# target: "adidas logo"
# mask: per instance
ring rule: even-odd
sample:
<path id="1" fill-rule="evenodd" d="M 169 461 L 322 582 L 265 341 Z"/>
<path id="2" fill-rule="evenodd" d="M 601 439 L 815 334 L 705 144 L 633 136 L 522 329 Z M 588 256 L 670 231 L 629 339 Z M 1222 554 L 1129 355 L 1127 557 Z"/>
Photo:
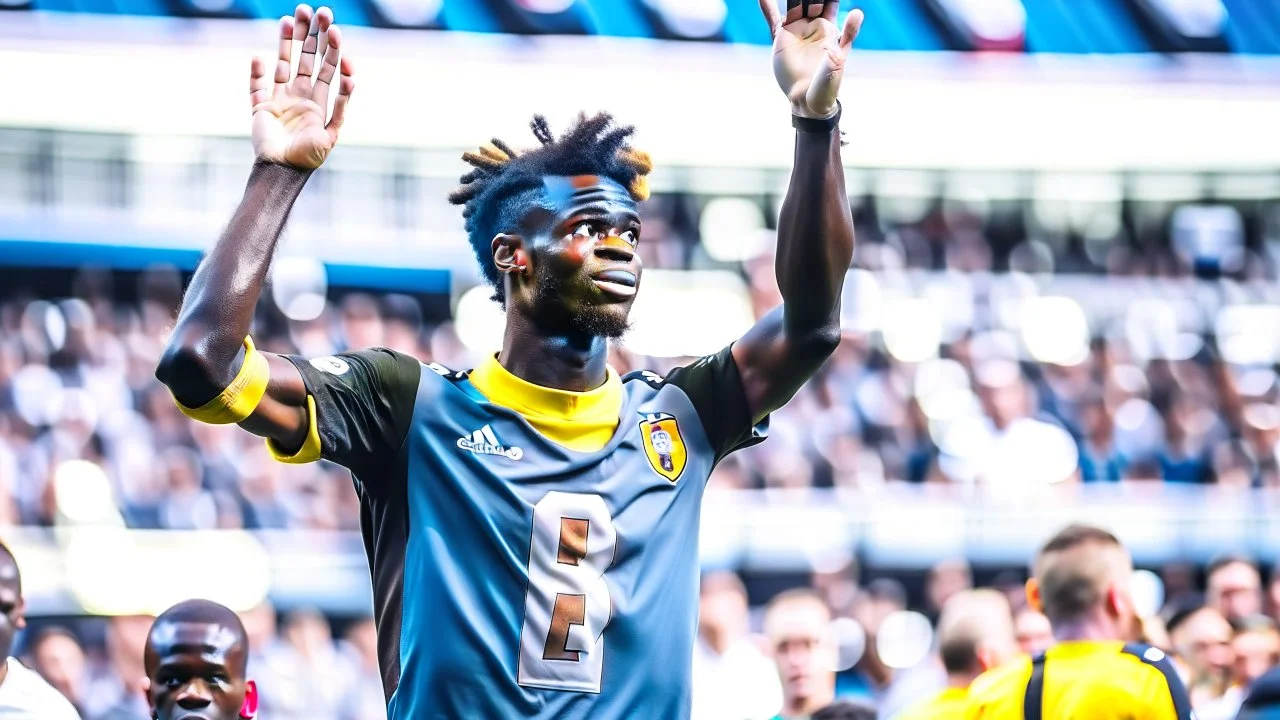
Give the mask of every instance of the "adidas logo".
<path id="1" fill-rule="evenodd" d="M 520 460 L 523 456 L 523 450 L 518 447 L 503 447 L 488 424 L 468 435 L 457 439 L 457 447 L 477 454 L 488 455 L 500 455 L 514 461 Z"/>

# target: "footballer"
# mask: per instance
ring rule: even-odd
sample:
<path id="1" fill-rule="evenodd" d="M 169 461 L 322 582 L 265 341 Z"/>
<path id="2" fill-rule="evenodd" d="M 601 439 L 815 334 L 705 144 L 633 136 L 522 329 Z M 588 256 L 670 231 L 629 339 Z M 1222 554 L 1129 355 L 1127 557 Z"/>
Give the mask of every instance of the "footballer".
<path id="1" fill-rule="evenodd" d="M 372 577 L 384 689 L 390 718 L 688 718 L 698 599 L 698 528 L 703 489 L 712 469 L 725 455 L 764 439 L 769 414 L 788 401 L 840 342 L 839 302 L 855 239 L 841 163 L 838 92 L 847 58 L 864 16 L 856 9 L 837 27 L 838 1 L 761 0 L 773 37 L 773 72 L 790 105 L 795 135 L 794 169 L 779 221 L 776 274 L 784 303 L 729 346 L 666 375 L 635 373 L 622 377 L 607 363 L 608 342 L 623 335 L 642 280 L 645 239 L 637 206 L 648 197 L 649 157 L 630 146 L 632 131 L 607 115 L 583 116 L 561 135 L 535 117 L 531 150 L 495 139 L 463 157 L 472 167 L 450 199 L 461 206 L 471 247 L 506 316 L 503 350 L 468 370 L 453 370 L 379 347 L 315 359 L 257 351 L 250 336 L 252 317 L 291 205 L 336 144 L 354 86 L 354 72 L 330 10 L 301 6 L 283 22 L 274 73 L 255 60 L 249 80 L 255 163 L 242 201 L 215 247 L 197 269 L 157 372 L 186 414 L 203 423 L 235 423 L 263 438 L 278 461 L 297 463 L 326 459 L 350 468 L 361 503 L 363 531 Z M 290 65 L 291 47 L 303 45 L 296 73 Z M 733 106 L 711 110 L 732 123 Z"/>

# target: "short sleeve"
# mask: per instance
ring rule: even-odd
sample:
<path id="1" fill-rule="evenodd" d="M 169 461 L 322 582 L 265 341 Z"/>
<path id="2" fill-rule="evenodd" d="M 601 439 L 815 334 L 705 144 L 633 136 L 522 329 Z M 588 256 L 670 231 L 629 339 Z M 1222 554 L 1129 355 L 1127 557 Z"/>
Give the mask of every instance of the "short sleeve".
<path id="1" fill-rule="evenodd" d="M 1139 657 L 1145 665 L 1158 671 L 1159 674 L 1150 685 L 1153 695 L 1148 701 L 1157 711 L 1152 717 L 1158 720 L 1193 720 L 1194 716 L 1188 691 L 1170 657 L 1158 648 L 1143 644 L 1136 643 L 1124 646 L 1122 651 Z"/>
<path id="2" fill-rule="evenodd" d="M 759 423 L 753 422 L 740 375 L 731 351 L 731 345 L 717 353 L 700 358 L 689 365 L 677 368 L 667 375 L 665 383 L 679 387 L 692 402 L 715 453 L 717 462 L 734 451 L 762 442 L 768 434 L 768 416 Z"/>
<path id="3" fill-rule="evenodd" d="M 319 457 L 342 465 L 358 473 L 377 467 L 397 454 L 406 437 L 411 420 L 421 371 L 420 363 L 411 357 L 383 347 L 319 358 L 285 357 L 297 367 L 304 380 L 309 398 L 309 411 L 314 413 L 310 444 L 319 443 L 314 451 Z M 272 448 L 279 460 L 289 461 Z"/>

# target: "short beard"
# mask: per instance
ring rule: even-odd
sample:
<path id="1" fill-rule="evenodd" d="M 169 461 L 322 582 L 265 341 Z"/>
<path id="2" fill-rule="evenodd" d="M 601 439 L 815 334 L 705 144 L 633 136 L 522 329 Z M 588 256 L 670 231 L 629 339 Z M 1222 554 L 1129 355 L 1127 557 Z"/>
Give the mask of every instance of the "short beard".
<path id="1" fill-rule="evenodd" d="M 532 319 L 540 330 L 549 334 L 592 338 L 597 337 L 613 340 L 622 338 L 630 329 L 630 319 L 616 308 L 593 305 L 581 307 L 577 313 L 570 313 L 561 302 L 561 298 L 565 293 L 564 284 L 549 273 L 540 273 L 536 284 L 533 305 L 536 314 Z"/>

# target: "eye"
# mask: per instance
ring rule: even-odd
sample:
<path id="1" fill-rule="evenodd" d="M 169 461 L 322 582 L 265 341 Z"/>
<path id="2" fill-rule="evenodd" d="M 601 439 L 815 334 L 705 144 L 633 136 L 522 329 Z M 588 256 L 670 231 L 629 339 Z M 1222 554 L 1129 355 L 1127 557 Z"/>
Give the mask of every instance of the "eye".
<path id="1" fill-rule="evenodd" d="M 574 230 L 573 235 L 575 237 L 587 238 L 592 237 L 596 234 L 590 223 L 583 223 Z"/>
<path id="2" fill-rule="evenodd" d="M 638 245 L 639 239 L 638 233 L 634 230 L 627 230 L 618 236 L 629 244 L 634 247 Z"/>
<path id="3" fill-rule="evenodd" d="M 166 687 L 172 689 L 179 687 L 182 683 L 182 680 L 176 676 L 167 676 L 162 680 L 162 684 Z"/>

